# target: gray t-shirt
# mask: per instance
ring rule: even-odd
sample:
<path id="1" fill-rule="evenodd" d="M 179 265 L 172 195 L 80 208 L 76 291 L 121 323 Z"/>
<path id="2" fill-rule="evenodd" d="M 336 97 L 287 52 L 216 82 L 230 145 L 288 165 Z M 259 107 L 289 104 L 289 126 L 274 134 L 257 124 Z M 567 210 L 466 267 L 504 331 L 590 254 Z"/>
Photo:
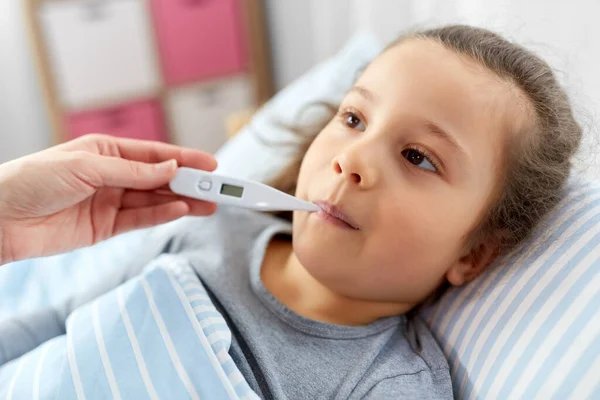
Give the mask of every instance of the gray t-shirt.
<path id="1" fill-rule="evenodd" d="M 381 319 L 367 326 L 357 327 L 340 326 L 314 321 L 298 315 L 276 299 L 264 286 L 260 278 L 260 270 L 267 245 L 274 235 L 291 234 L 291 224 L 269 215 L 231 208 L 221 207 L 217 214 L 199 224 L 193 221 L 170 241 L 167 251 L 186 255 L 230 324 L 234 338 L 230 354 L 252 387 L 262 398 L 291 399 L 452 399 L 452 391 L 448 365 L 438 345 L 422 320 L 400 316 Z"/>
<path id="2" fill-rule="evenodd" d="M 346 327 L 314 321 L 298 315 L 276 299 L 263 285 L 260 278 L 260 270 L 267 245 L 274 235 L 290 235 L 292 225 L 270 215 L 221 206 L 214 216 L 206 218 L 190 218 L 176 225 L 176 231 L 151 236 L 135 262 L 101 281 L 81 295 L 75 295 L 61 306 L 0 322 L 0 365 L 34 348 L 42 342 L 65 332 L 64 321 L 73 309 L 138 274 L 149 261 L 164 252 L 185 254 L 194 267 L 232 331 L 232 346 L 229 352 L 245 378 L 262 399 L 452 399 L 452 390 L 447 361 L 425 324 L 420 318 L 401 316 L 385 318 L 363 327 Z"/>

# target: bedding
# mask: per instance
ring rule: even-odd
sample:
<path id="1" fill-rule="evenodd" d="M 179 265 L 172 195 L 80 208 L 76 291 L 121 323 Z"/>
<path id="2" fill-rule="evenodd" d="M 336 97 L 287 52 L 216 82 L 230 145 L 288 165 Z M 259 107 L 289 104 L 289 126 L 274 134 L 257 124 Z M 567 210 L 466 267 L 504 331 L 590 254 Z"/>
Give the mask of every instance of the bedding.
<path id="1" fill-rule="evenodd" d="M 231 342 L 231 333 L 225 321 L 213 305 L 205 289 L 191 266 L 183 259 L 173 255 L 162 255 L 150 263 L 143 273 L 119 287 L 75 310 L 67 319 L 66 334 L 56 337 L 23 356 L 0 367 L 0 397 L 10 399 L 36 398 L 45 399 L 77 399 L 136 398 L 167 399 L 171 398 L 257 399 L 228 353 Z"/>

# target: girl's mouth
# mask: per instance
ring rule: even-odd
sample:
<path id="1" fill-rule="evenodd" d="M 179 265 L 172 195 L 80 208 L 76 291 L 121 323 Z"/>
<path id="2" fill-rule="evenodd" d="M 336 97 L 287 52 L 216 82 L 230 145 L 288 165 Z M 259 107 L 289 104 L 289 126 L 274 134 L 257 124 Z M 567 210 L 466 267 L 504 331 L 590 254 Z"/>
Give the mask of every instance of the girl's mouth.
<path id="1" fill-rule="evenodd" d="M 325 201 L 315 201 L 315 204 L 319 206 L 321 210 L 316 212 L 316 215 L 328 222 L 340 227 L 347 229 L 355 230 L 359 230 L 359 228 L 355 222 L 351 218 L 345 214 L 341 208 L 330 203 Z"/>

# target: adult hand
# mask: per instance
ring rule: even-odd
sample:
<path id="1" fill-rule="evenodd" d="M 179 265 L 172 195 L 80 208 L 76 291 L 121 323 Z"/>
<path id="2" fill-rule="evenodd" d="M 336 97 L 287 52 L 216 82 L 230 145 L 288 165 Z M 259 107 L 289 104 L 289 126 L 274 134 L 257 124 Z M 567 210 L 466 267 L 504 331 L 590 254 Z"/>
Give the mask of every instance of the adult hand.
<path id="1" fill-rule="evenodd" d="M 174 177 L 178 165 L 211 171 L 215 169 L 217 164 L 213 156 L 196 150 L 186 149 L 164 143 L 117 138 L 94 133 L 31 155 L 0 165 L 0 264 L 35 257 L 54 254 L 90 245 L 127 231 L 163 223 L 188 215 L 211 215 L 217 207 L 213 204 L 176 195 L 168 190 L 168 182 Z"/>

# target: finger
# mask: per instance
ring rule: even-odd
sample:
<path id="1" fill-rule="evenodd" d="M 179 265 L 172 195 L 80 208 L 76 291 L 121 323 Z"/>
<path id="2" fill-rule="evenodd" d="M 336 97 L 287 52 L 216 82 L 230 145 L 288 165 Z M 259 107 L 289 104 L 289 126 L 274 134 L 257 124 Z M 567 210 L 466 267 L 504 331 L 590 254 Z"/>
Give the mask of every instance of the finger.
<path id="1" fill-rule="evenodd" d="M 159 205 L 168 203 L 179 200 L 184 200 L 177 196 L 166 193 L 160 193 L 149 191 L 144 191 L 128 190 L 123 195 L 121 203 L 121 208 L 136 208 Z"/>
<path id="2" fill-rule="evenodd" d="M 179 165 L 203 170 L 212 171 L 216 168 L 217 163 L 213 155 L 208 153 L 161 142 L 122 138 L 114 138 L 108 139 L 101 135 L 94 135 L 97 141 L 112 140 L 112 145 L 116 147 L 119 156 L 126 159 L 148 163 L 160 163 L 172 159 L 176 160 Z M 106 154 L 113 156 L 117 154 Z"/>
<path id="3" fill-rule="evenodd" d="M 216 212 L 218 206 L 214 203 L 205 202 L 200 200 L 192 199 L 185 199 L 184 201 L 187 203 L 190 210 L 188 214 L 195 216 L 207 216 L 211 215 Z"/>
<path id="4" fill-rule="evenodd" d="M 153 206 L 121 210 L 117 215 L 115 223 L 114 234 L 115 235 L 137 229 L 146 228 L 175 220 L 189 214 L 189 207 L 184 201 L 175 201 L 169 203 Z"/>
<path id="5" fill-rule="evenodd" d="M 136 208 L 160 205 L 176 201 L 184 201 L 190 209 L 189 214 L 192 215 L 211 215 L 216 209 L 216 204 L 211 203 L 200 200 L 188 198 L 171 193 L 162 193 L 143 191 L 127 191 L 123 196 L 121 204 L 122 208 Z"/>
<path id="6" fill-rule="evenodd" d="M 157 188 L 156 191 L 158 191 L 162 193 L 167 193 L 173 194 L 173 193 L 170 188 L 169 184 L 167 184 Z"/>
<path id="7" fill-rule="evenodd" d="M 176 161 L 172 160 L 156 164 L 152 164 L 128 160 L 116 157 L 110 157 L 95 155 L 89 155 L 81 164 L 85 167 L 74 171 L 80 178 L 86 181 L 91 185 L 97 187 L 115 187 L 140 190 L 147 190 L 159 188 L 167 184 L 175 175 L 177 167 Z"/>

